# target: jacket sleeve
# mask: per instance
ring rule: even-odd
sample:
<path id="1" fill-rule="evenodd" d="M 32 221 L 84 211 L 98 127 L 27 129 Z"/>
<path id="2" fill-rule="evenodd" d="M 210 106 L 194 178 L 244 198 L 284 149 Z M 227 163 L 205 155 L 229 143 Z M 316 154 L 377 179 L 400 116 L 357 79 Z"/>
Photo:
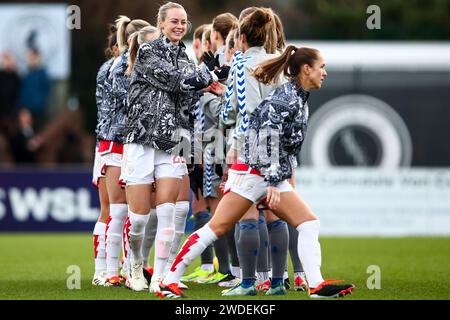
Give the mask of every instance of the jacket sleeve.
<path id="1" fill-rule="evenodd" d="M 225 102 L 224 100 L 225 100 L 223 96 L 218 96 L 212 95 L 215 96 L 211 98 L 207 105 L 207 110 L 204 111 L 208 112 L 211 116 L 212 118 L 217 119 L 218 119 L 221 111 Z"/>
<path id="2" fill-rule="evenodd" d="M 116 100 L 116 102 L 124 104 L 126 102 L 128 95 L 130 81 L 129 77 L 125 75 L 126 67 L 126 62 L 116 69 L 113 75 L 112 84 L 112 91 Z"/>
<path id="3" fill-rule="evenodd" d="M 236 86 L 237 82 L 236 77 L 236 73 L 231 73 L 230 71 L 230 75 L 227 84 L 226 99 L 224 107 L 220 116 L 220 127 L 225 128 L 232 128 L 235 126 L 236 122 L 237 98 L 237 91 Z M 228 98 L 227 97 L 228 94 Z M 227 102 L 228 99 L 228 103 Z"/>
<path id="4" fill-rule="evenodd" d="M 160 90 L 170 92 L 181 92 L 180 84 L 182 80 L 189 78 L 197 74 L 202 76 L 208 78 L 204 70 L 196 69 L 192 74 L 186 74 L 180 69 L 165 59 L 154 46 L 155 42 L 153 43 L 148 43 L 144 44 L 139 48 L 135 68 L 140 71 L 146 81 L 150 82 L 155 87 Z"/>

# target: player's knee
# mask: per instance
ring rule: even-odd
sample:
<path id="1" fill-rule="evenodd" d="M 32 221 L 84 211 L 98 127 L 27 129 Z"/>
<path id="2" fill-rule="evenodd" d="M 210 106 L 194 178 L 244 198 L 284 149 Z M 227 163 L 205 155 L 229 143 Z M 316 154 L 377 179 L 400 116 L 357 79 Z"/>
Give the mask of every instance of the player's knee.
<path id="1" fill-rule="evenodd" d="M 216 224 L 213 226 L 211 226 L 211 228 L 217 237 L 219 238 L 227 234 L 230 229 L 231 229 L 231 225 L 228 223 L 224 222 L 222 223 Z"/>

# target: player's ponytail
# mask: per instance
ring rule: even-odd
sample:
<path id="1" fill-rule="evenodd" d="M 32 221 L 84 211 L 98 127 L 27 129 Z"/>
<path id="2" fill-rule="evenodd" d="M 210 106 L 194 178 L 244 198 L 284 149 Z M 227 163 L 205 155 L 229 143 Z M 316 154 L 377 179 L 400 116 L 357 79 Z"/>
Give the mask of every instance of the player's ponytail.
<path id="1" fill-rule="evenodd" d="M 126 73 L 124 74 L 129 75 L 131 75 L 132 70 L 133 70 L 137 55 L 139 47 L 145 42 L 145 37 L 149 34 L 159 33 L 159 29 L 153 26 L 147 26 L 138 31 L 134 33 L 130 36 L 131 41 L 129 51 L 128 63 L 128 67 Z"/>
<path id="2" fill-rule="evenodd" d="M 302 66 L 306 64 L 312 67 L 319 56 L 319 52 L 317 49 L 309 48 L 298 48 L 290 44 L 279 57 L 261 63 L 256 69 L 253 74 L 257 80 L 265 84 L 276 83 L 281 74 L 283 73 L 285 77 L 291 80 L 297 79 L 301 71 Z"/>
<path id="3" fill-rule="evenodd" d="M 127 40 L 128 40 L 127 29 L 128 24 L 131 22 L 131 19 L 125 16 L 121 15 L 120 15 L 118 19 L 114 22 L 116 22 L 117 32 L 117 41 L 118 47 L 121 52 L 128 47 Z"/>
<path id="4" fill-rule="evenodd" d="M 145 27 L 151 25 L 147 21 L 139 19 L 132 20 L 125 16 L 121 15 L 116 21 L 117 33 L 117 41 L 120 52 L 128 48 L 128 38 L 135 32 Z"/>

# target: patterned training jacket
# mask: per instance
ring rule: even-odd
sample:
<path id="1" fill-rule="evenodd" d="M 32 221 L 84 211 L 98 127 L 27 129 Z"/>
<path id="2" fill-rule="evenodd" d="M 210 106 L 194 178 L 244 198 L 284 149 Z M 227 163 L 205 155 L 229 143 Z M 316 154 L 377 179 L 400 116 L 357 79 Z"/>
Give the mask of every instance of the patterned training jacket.
<path id="1" fill-rule="evenodd" d="M 105 83 L 107 78 L 109 74 L 109 70 L 111 67 L 114 60 L 115 59 L 111 59 L 102 64 L 97 74 L 96 81 L 96 90 L 95 95 L 97 110 L 97 123 L 95 131 L 96 135 L 98 135 L 100 131 L 100 123 L 102 123 L 102 118 L 103 114 L 101 110 L 104 99 L 106 99 L 106 92 L 105 88 L 106 84 Z"/>
<path id="2" fill-rule="evenodd" d="M 276 89 L 255 109 L 250 119 L 249 128 L 244 139 L 244 156 L 239 159 L 251 167 L 260 171 L 265 177 L 270 186 L 276 186 L 282 181 L 288 179 L 292 176 L 293 169 L 297 167 L 297 163 L 296 156 L 300 151 L 306 132 L 309 114 L 307 102 L 310 93 L 302 88 L 298 89 L 293 81 L 289 81 Z"/>
<path id="3" fill-rule="evenodd" d="M 121 55 L 114 60 L 104 83 L 104 98 L 101 104 L 99 121 L 98 126 L 98 139 L 123 143 L 124 139 L 125 130 L 127 122 L 127 99 L 129 87 L 129 77 L 125 75 L 128 63 L 128 52 L 126 49 Z"/>
<path id="4" fill-rule="evenodd" d="M 186 47 L 182 42 L 178 45 L 172 43 L 162 34 L 158 39 L 142 44 L 139 49 L 131 80 L 129 97 L 128 124 L 126 139 L 126 143 L 136 143 L 171 153 L 183 136 L 190 141 L 194 131 L 194 107 L 200 96 L 198 93 L 181 91 L 180 84 L 182 80 L 200 74 L 206 78 L 211 76 L 203 71 L 197 70 L 194 62 L 190 60 L 185 51 Z"/>

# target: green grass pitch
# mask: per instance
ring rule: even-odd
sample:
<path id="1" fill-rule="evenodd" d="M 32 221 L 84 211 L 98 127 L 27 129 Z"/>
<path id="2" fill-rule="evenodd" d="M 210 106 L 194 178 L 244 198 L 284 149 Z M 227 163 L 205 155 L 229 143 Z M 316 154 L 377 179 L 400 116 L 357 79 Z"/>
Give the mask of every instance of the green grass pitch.
<path id="1" fill-rule="evenodd" d="M 450 238 L 341 238 L 321 237 L 322 256 L 322 272 L 326 278 L 345 279 L 355 284 L 356 288 L 353 294 L 344 299 L 450 299 Z M 87 233 L 50 234 L 46 233 L 32 233 L 28 234 L 0 234 L 0 258 L 2 270 L 0 274 L 0 299 L 17 300 L 37 299 L 50 300 L 57 299 L 70 300 L 93 299 L 142 299 L 147 300 L 160 299 L 151 294 L 144 292 L 136 293 L 124 288 L 113 288 L 93 287 L 91 283 L 93 268 L 93 259 L 92 236 Z M 215 300 L 230 300 L 220 295 L 221 288 L 215 285 L 203 285 L 188 283 L 190 289 L 185 292 L 190 299 Z M 66 270 L 72 265 L 79 266 L 81 273 L 81 289 L 68 290 L 67 285 L 69 275 Z M 292 300 L 296 299 L 303 300 L 308 299 L 307 294 L 290 290 L 287 296 L 277 297 L 267 297 L 260 293 L 255 297 L 241 297 L 246 301 L 275 299 Z M 370 265 L 379 266 L 381 273 L 381 288 L 369 290 L 367 286 L 368 278 L 373 274 L 367 272 Z M 191 272 L 199 263 L 198 259 L 187 271 Z"/>

